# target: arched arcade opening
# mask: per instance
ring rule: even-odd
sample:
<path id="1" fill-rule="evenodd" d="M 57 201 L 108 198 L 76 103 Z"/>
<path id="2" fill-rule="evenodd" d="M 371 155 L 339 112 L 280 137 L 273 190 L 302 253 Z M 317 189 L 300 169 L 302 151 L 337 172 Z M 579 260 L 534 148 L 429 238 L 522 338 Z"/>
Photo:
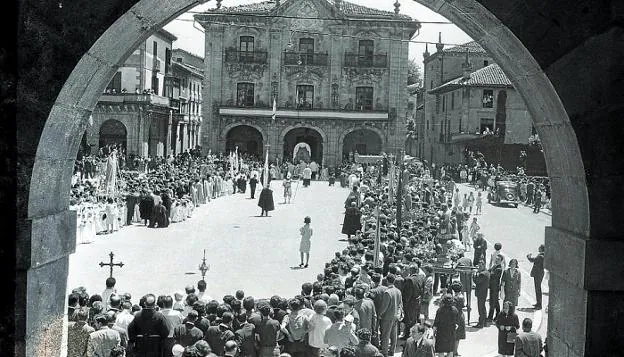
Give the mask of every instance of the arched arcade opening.
<path id="1" fill-rule="evenodd" d="M 226 142 L 225 147 L 226 153 L 231 152 L 235 152 L 238 147 L 238 153 L 245 153 L 261 159 L 263 152 L 263 137 L 261 132 L 257 129 L 248 125 L 238 125 L 228 130 L 226 137 Z"/>
<path id="2" fill-rule="evenodd" d="M 127 130 L 125 126 L 122 122 L 113 119 L 109 119 L 104 122 L 101 126 L 99 132 L 99 147 L 100 149 L 104 148 L 108 146 L 115 146 L 119 148 L 123 148 L 125 152 L 127 145 Z"/>
<path id="3" fill-rule="evenodd" d="M 289 130 L 285 135 L 283 141 L 283 158 L 297 162 L 301 160 L 308 162 L 314 161 L 318 163 L 322 163 L 323 155 L 323 137 L 317 130 L 305 127 L 300 127 Z M 298 145 L 305 142 L 309 147 L 311 152 L 308 152 L 304 145 Z M 296 146 L 298 149 L 296 154 L 294 151 Z"/>
<path id="4" fill-rule="evenodd" d="M 361 155 L 379 155 L 382 151 L 382 140 L 378 133 L 369 129 L 357 129 L 347 133 L 343 140 L 342 153 L 343 161 L 346 161 L 349 157 L 351 153 L 355 154 L 356 152 Z"/>

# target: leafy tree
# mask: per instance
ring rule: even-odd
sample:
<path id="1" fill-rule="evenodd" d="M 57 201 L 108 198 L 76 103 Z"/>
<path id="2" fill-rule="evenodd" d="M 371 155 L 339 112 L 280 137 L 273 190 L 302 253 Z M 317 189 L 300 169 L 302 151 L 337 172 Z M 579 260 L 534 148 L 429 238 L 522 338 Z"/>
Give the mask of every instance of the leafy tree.
<path id="1" fill-rule="evenodd" d="M 411 59 L 408 63 L 408 77 L 407 84 L 410 85 L 414 84 L 418 84 L 418 86 L 422 86 L 422 76 L 420 70 L 420 66 L 416 61 L 415 59 Z"/>

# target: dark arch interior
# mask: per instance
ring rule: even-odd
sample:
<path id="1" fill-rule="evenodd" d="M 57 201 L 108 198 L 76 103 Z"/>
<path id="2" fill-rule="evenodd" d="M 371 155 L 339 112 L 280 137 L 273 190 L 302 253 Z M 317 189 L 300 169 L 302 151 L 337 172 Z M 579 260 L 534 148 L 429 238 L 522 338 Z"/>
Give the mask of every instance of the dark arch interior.
<path id="1" fill-rule="evenodd" d="M 226 152 L 234 152 L 238 146 L 238 152 L 255 156 L 261 159 L 263 151 L 263 140 L 262 135 L 258 129 L 247 125 L 238 125 L 229 130 L 226 136 Z"/>
<path id="2" fill-rule="evenodd" d="M 102 124 L 100 128 L 99 135 L 99 148 L 103 148 L 109 145 L 116 145 L 117 147 L 121 147 L 125 149 L 127 144 L 127 131 L 125 125 L 119 121 L 113 119 L 109 119 Z"/>
<path id="3" fill-rule="evenodd" d="M 357 129 L 347 134 L 344 139 L 342 153 L 344 160 L 348 159 L 351 152 L 363 155 L 377 155 L 381 153 L 382 149 L 382 142 L 380 136 L 375 131 L 367 129 Z"/>
<path id="4" fill-rule="evenodd" d="M 297 128 L 288 131 L 284 138 L 283 157 L 288 160 L 293 160 L 293 150 L 298 143 L 305 143 L 309 145 L 311 150 L 310 157 L 310 161 L 314 161 L 318 163 L 322 163 L 323 153 L 323 139 L 319 132 L 310 128 L 303 127 Z"/>

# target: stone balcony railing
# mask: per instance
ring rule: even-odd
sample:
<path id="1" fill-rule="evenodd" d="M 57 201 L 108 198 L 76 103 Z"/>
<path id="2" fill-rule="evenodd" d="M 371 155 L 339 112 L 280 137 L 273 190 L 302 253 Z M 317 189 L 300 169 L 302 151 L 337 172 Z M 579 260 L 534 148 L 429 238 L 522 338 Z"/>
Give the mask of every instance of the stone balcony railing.
<path id="1" fill-rule="evenodd" d="M 276 118 L 298 118 L 303 119 L 314 118 L 357 120 L 379 120 L 384 121 L 389 119 L 389 111 L 362 111 L 334 109 L 315 109 L 277 108 L 276 113 Z M 251 117 L 260 118 L 271 118 L 273 114 L 272 108 L 264 107 L 248 107 L 226 106 L 222 106 L 218 108 L 219 115 Z"/>

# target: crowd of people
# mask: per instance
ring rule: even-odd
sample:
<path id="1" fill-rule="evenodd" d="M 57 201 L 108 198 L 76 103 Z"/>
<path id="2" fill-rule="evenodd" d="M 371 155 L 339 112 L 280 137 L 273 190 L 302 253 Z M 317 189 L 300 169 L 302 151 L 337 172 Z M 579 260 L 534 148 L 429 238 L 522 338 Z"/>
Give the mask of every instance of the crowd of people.
<path id="1" fill-rule="evenodd" d="M 402 353 L 408 357 L 431 356 L 459 356 L 460 341 L 466 339 L 466 319 L 464 311 L 474 278 L 479 318 L 476 328 L 484 328 L 494 323 L 498 330 L 498 351 L 500 355 L 539 356 L 542 351 L 541 336 L 531 331 L 532 321 L 527 318 L 521 324 L 515 311 L 520 293 L 520 277 L 517 260 L 511 259 L 507 264 L 500 242 L 495 245 L 487 266 L 487 245 L 476 217 L 469 218 L 480 211 L 479 195 L 459 197 L 455 183 L 442 175 L 438 180 L 430 168 L 415 160 L 407 162 L 404 171 L 390 165 L 386 157 L 381 165 L 350 164 L 334 170 L 328 168 L 325 175 L 329 179 L 337 177 L 350 190 L 345 205 L 345 221 L 341 232 L 347 235 L 348 245 L 326 264 L 316 281 L 302 283 L 300 294 L 290 297 L 275 296 L 259 299 L 244 294 L 241 290 L 216 300 L 207 296 L 205 280 L 172 295 L 146 294 L 136 302 L 127 294 L 116 292 L 114 279 L 108 278 L 104 293 L 91 295 L 82 288 L 76 288 L 69 297 L 69 356 L 115 356 L 123 349 L 127 356 L 200 356 L 263 357 L 283 355 L 293 357 L 363 357 L 392 356 L 397 349 L 398 340 L 406 340 Z M 177 161 L 160 166 L 147 177 L 127 180 L 137 193 L 147 186 L 154 191 L 143 191 L 150 195 L 167 194 L 181 200 L 185 197 L 195 206 L 225 191 L 210 178 L 221 177 L 234 192 L 247 186 L 228 176 L 227 159 L 209 156 Z M 307 267 L 313 230 L 310 217 L 306 217 L 301 231 L 301 267 Z M 271 169 L 271 179 L 285 178 L 284 183 L 299 173 L 304 180 L 311 178 L 309 165 L 303 164 L 299 172 L 284 162 L 281 169 Z M 533 275 L 536 291 L 543 278 L 543 246 L 538 255 L 526 257 L 534 263 Z M 239 177 L 244 181 L 257 175 L 252 164 L 248 173 L 241 169 Z M 435 315 L 429 316 L 432 303 L 439 305 Z M 541 292 L 534 308 L 541 308 Z M 284 186 L 284 198 L 293 189 Z M 489 313 L 484 305 L 489 297 Z"/>

